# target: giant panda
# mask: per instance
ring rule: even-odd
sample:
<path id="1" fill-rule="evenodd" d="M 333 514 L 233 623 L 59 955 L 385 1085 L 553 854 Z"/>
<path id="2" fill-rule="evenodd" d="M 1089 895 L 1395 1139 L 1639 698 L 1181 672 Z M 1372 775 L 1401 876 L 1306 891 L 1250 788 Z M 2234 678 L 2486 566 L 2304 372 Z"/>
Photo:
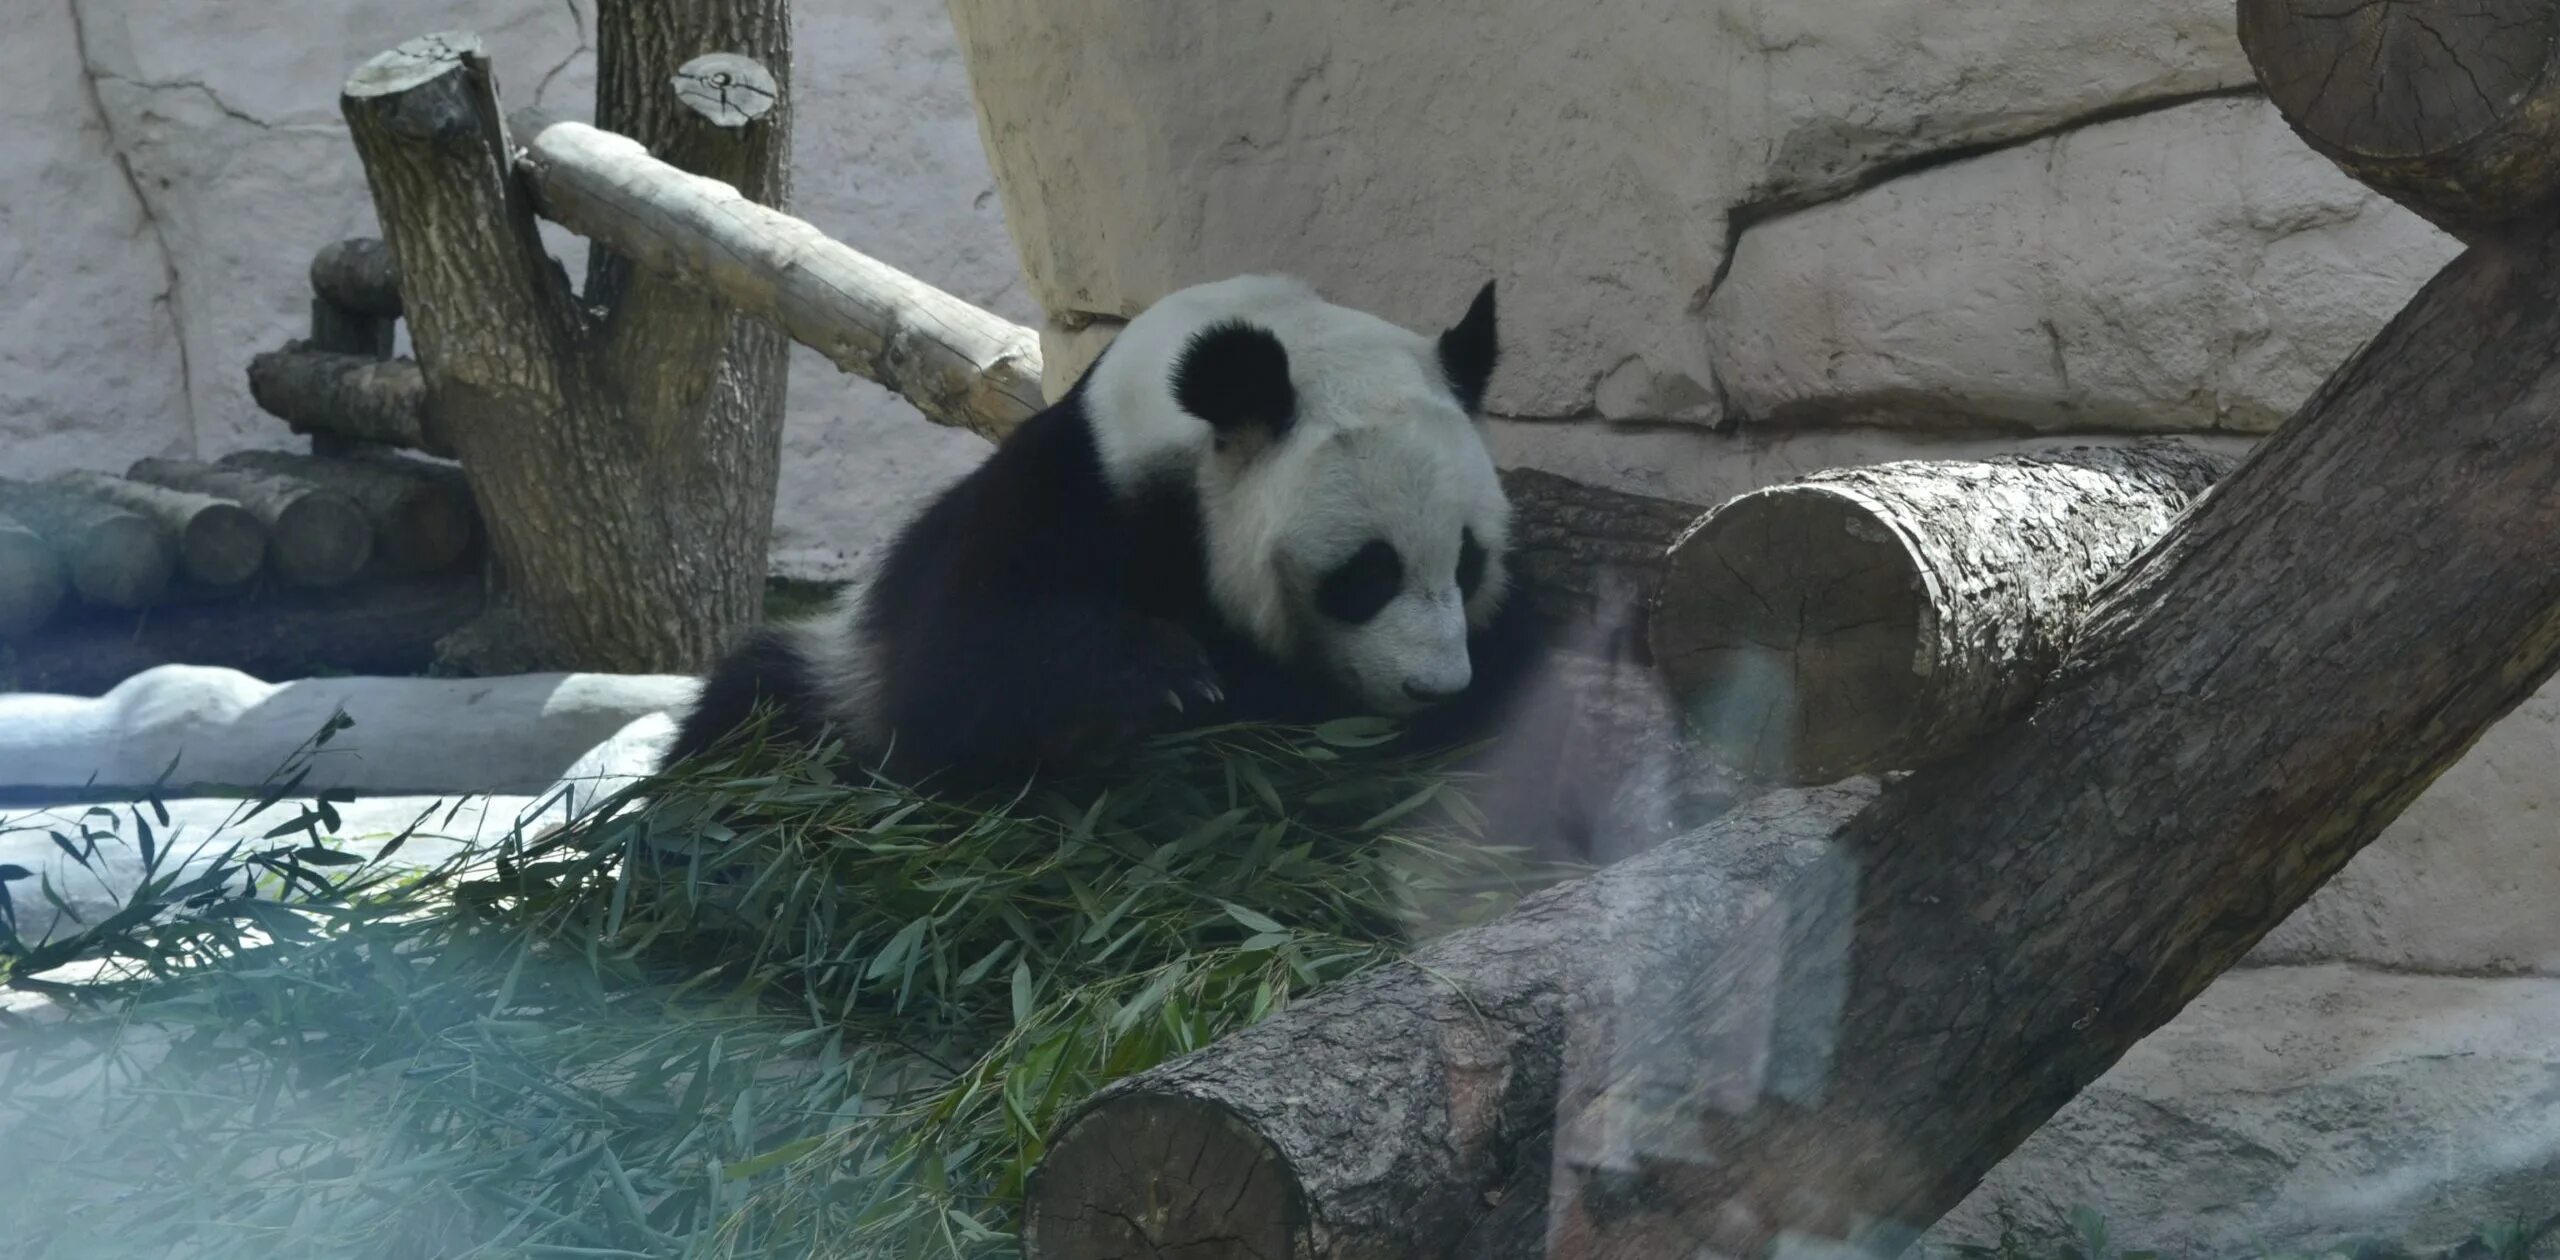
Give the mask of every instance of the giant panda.
<path id="1" fill-rule="evenodd" d="M 1176 291 L 1137 315 L 1062 399 L 1017 427 L 984 463 L 940 495 L 896 537 L 875 577 L 808 623 L 756 631 L 713 671 L 669 750 L 669 763 L 703 753 L 765 703 L 796 733 L 831 730 L 854 756 L 900 780 L 1010 775 L 1104 758 L 1136 737 L 1188 724 L 1237 721 L 1310 722 L 1359 713 L 1403 718 L 1410 741 L 1440 747 L 1489 734 L 1543 652 L 1545 639 L 1511 568 L 1511 513 L 1478 414 L 1498 356 L 1494 288 L 1485 284 L 1461 319 L 1434 338 L 1326 300 L 1296 278 L 1250 274 Z"/>

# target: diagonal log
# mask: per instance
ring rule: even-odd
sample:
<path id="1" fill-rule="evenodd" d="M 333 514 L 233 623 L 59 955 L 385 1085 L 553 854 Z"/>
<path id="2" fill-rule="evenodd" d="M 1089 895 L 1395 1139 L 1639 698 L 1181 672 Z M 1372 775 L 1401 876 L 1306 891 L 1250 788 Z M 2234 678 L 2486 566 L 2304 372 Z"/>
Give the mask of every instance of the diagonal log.
<path id="1" fill-rule="evenodd" d="M 1215 1237 L 1270 1239 L 1267 1254 L 1614 1257 L 1758 1255 L 1782 1239 L 1835 1240 L 1891 1255 L 1965 1195 L 1998 1160 L 2281 922 L 2560 662 L 2560 359 L 2560 231 L 2477 245 L 2432 283 L 2289 423 L 2106 590 L 2061 673 L 2028 717 L 1890 787 L 1735 937 L 1709 932 L 1616 974 L 1607 932 L 1528 954 L 1558 978 L 1616 975 L 1562 1024 L 1552 1010 L 1486 1032 L 1452 1013 L 1431 1037 L 1273 1060 L 1253 1080 L 1196 1086 L 1224 1045 L 1107 1089 L 1059 1133 L 1031 1190 L 1030 1220 L 1128 1221 L 1131 1235 L 1031 1234 L 1033 1257 L 1080 1256 Z M 1340 1088 L 1342 1062 L 1371 1054 L 1417 1056 L 1423 1065 L 1350 1109 L 1379 1122 L 1292 1133 L 1284 1122 Z M 1498 1159 L 1405 1158 L 1452 1133 L 1421 1122 L 1455 1100 L 1505 1119 Z M 1187 1195 L 1273 1205 L 1270 1218 L 1171 1221 L 1160 1188 L 1186 1168 L 1211 1170 Z M 1124 1176 L 1098 1175 L 1116 1113 L 1155 1115 L 1151 1139 L 1182 1162 L 1123 1159 Z M 1618 912 L 1676 919 L 1697 887 L 1666 879 Z M 1321 1003 L 1280 1014 L 1263 1037 L 1325 1038 Z M 1449 1039 L 1498 1034 L 1509 1056 L 1460 1071 Z M 1390 1000 L 1429 1006 L 1434 978 L 1420 977 Z M 1470 942 L 1478 958 L 1501 953 L 1501 922 Z M 1397 1217 L 1360 1208 L 1387 1195 L 1408 1206 Z M 1502 1022 L 1498 1002 L 1466 1018 Z"/>

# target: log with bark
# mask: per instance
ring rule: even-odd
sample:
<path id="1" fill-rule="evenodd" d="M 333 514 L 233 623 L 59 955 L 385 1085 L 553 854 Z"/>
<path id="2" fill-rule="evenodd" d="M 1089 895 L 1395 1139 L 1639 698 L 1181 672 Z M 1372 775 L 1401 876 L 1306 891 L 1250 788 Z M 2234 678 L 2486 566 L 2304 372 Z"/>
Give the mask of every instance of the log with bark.
<path id="1" fill-rule="evenodd" d="M 219 466 L 277 475 L 336 492 L 357 505 L 370 524 L 373 553 L 392 574 L 432 573 L 454 565 L 468 552 L 476 527 L 476 511 L 459 470 L 386 454 L 322 458 L 275 451 L 241 451 L 222 457 Z"/>
<path id="2" fill-rule="evenodd" d="M 209 588 L 235 587 L 252 579 L 266 560 L 267 527 L 242 505 L 227 499 L 120 478 L 92 469 L 59 474 L 54 483 L 138 514 L 156 523 L 174 542 L 181 577 Z"/>
<path id="3" fill-rule="evenodd" d="M 296 477 L 238 467 L 224 467 L 186 460 L 147 458 L 135 462 L 126 473 L 134 481 L 235 501 L 266 527 L 268 559 L 276 576 L 287 583 L 304 586 L 330 586 L 350 580 L 363 569 L 373 550 L 372 527 L 361 508 L 343 493 Z"/>
<path id="4" fill-rule="evenodd" d="M 526 182 L 509 166 L 513 150 L 486 57 L 470 35 L 415 39 L 366 63 L 347 81 L 341 101 L 399 277 L 403 313 L 423 369 L 424 411 L 468 473 L 489 541 L 545 659 L 582 668 L 652 671 L 703 668 L 760 610 L 778 463 L 786 341 L 678 280 L 639 267 L 617 241 L 597 240 L 582 295 L 542 246 Z M 779 104 L 742 123 L 701 113 L 678 72 L 709 48 L 768 66 L 777 100 L 787 102 L 790 29 L 781 0 L 742 0 L 717 5 L 607 6 L 597 27 L 598 119 L 749 206 L 785 204 L 791 110 Z"/>
<path id="5" fill-rule="evenodd" d="M 17 639 L 43 626 L 57 611 L 70 587 L 57 552 L 32 530 L 0 512 L 0 639 Z"/>
<path id="6" fill-rule="evenodd" d="M 1550 621 L 1600 625 L 1634 651 L 1634 660 L 1646 661 L 1649 615 L 1663 583 L 1669 542 L 1701 512 L 1697 505 L 1597 487 L 1534 468 L 1504 469 L 1500 478 L 1514 510 L 1517 534 L 1512 563 L 1547 606 Z"/>
<path id="7" fill-rule="evenodd" d="M 388 246 L 379 238 L 353 238 L 329 244 L 316 254 L 309 273 L 315 296 L 342 312 L 388 321 L 399 318 L 403 314 L 398 272 Z"/>
<path id="8" fill-rule="evenodd" d="M 1331 1038 L 1322 1001 L 1275 1015 L 1268 1027 L 1106 1089 L 1060 1130 L 1031 1189 L 1032 1257 L 1142 1254 L 1198 1243 L 1188 1254 L 1612 1257 L 1760 1254 L 1782 1239 L 1835 1240 L 1890 1255 L 1964 1197 L 1990 1167 L 2298 907 L 2490 726 L 2551 677 L 2560 654 L 2560 415 L 2560 232 L 2475 246 L 2435 280 L 2287 424 L 2102 593 L 2067 661 L 2029 716 L 1889 787 L 1735 936 L 1652 962 L 1601 934 L 1542 944 L 1535 922 L 1504 920 L 1467 939 L 1558 975 L 1609 975 L 1613 953 L 1637 964 L 1605 991 L 1639 995 L 1590 1015 L 1481 1005 L 1415 1021 L 1389 1044 Z M 1631 890 L 1610 912 L 1636 922 L 1680 920 L 1695 882 L 1668 877 Z M 1237 1045 L 1291 1042 L 1306 1052 L 1256 1058 L 1251 1085 L 1201 1086 Z M 1490 1131 L 1491 1149 L 1423 1150 Z M 1400 1056 L 1404 1070 L 1353 1074 L 1360 1063 Z"/>
<path id="9" fill-rule="evenodd" d="M 2173 440 L 2117 448 L 2084 448 L 1963 461 L 1910 461 L 1835 470 L 1741 496 L 1701 518 L 1674 542 L 1652 633 L 1653 653 L 1688 722 L 1738 770 L 1772 782 L 1814 783 L 1911 766 L 1961 748 L 2026 707 L 2068 650 L 2095 593 L 2237 460 Z"/>
<path id="10" fill-rule="evenodd" d="M 64 486 L 0 480 L 0 512 L 35 534 L 57 557 L 74 591 L 85 601 L 112 609 L 139 610 L 160 599 L 177 571 L 177 555 L 173 540 L 159 525 L 142 515 Z"/>
<path id="11" fill-rule="evenodd" d="M 383 360 L 371 354 L 318 349 L 296 341 L 283 349 L 253 356 L 248 372 L 251 395 L 262 409 L 282 420 L 297 434 L 393 446 L 447 458 L 454 454 L 454 444 L 437 414 L 427 404 L 426 379 L 414 360 Z"/>
<path id="12" fill-rule="evenodd" d="M 2560 7 L 2543 0 L 2478 0 L 2469 4 L 2344 3 L 2339 0 L 2240 0 L 2238 36 L 2270 99 L 2305 142 L 2347 172 L 2466 241 L 2548 212 L 2560 198 Z"/>

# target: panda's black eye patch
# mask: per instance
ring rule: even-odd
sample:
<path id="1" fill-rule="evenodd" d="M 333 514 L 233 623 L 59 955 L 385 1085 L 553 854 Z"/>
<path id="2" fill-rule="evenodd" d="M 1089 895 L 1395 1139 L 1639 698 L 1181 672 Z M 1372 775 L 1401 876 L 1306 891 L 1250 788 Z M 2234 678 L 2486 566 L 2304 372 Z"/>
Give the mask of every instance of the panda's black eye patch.
<path id="1" fill-rule="evenodd" d="M 1377 615 L 1394 597 L 1403 584 L 1403 564 L 1394 548 L 1382 540 L 1372 540 L 1321 578 L 1316 593 L 1316 608 L 1325 616 L 1349 624 L 1364 623 Z"/>
<path id="2" fill-rule="evenodd" d="M 1486 552 L 1477 540 L 1471 529 L 1463 529 L 1456 578 L 1462 598 L 1472 598 L 1483 579 L 1487 562 Z"/>

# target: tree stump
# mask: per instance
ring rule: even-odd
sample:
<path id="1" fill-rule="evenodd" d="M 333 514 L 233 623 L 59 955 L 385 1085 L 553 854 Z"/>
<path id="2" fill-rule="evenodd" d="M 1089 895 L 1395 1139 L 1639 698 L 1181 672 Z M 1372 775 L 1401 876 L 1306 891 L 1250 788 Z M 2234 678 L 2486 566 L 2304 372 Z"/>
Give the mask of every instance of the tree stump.
<path id="1" fill-rule="evenodd" d="M 373 552 L 372 528 L 362 509 L 345 495 L 294 477 L 243 468 L 221 467 L 192 461 L 148 458 L 133 463 L 127 475 L 135 481 L 231 500 L 245 509 L 266 526 L 268 554 L 275 574 L 285 582 L 305 586 L 330 586 L 348 581 L 360 573 Z"/>
<path id="2" fill-rule="evenodd" d="M 86 602 L 113 609 L 136 610 L 152 605 L 167 589 L 178 567 L 175 545 L 162 528 L 140 514 L 65 487 L 0 480 L 0 512 L 39 537 L 58 559 L 73 589 Z M 41 589 L 41 576 L 33 577 L 34 589 Z"/>
<path id="3" fill-rule="evenodd" d="M 2118 449 L 2090 448 L 1971 461 L 1911 461 L 1829 471 L 1741 496 L 1695 522 L 1670 548 L 1669 570 L 1652 630 L 1654 653 L 1689 723 L 1739 771 L 1776 782 L 1811 783 L 1914 765 L 1954 751 L 2022 710 L 2065 656 L 2097 591 L 2237 461 L 2174 441 Z"/>
<path id="4" fill-rule="evenodd" d="M 225 499 L 128 480 L 90 469 L 58 475 L 55 483 L 153 520 L 175 543 L 180 574 L 189 581 L 211 588 L 236 587 L 254 578 L 267 556 L 267 527 L 242 505 Z"/>

